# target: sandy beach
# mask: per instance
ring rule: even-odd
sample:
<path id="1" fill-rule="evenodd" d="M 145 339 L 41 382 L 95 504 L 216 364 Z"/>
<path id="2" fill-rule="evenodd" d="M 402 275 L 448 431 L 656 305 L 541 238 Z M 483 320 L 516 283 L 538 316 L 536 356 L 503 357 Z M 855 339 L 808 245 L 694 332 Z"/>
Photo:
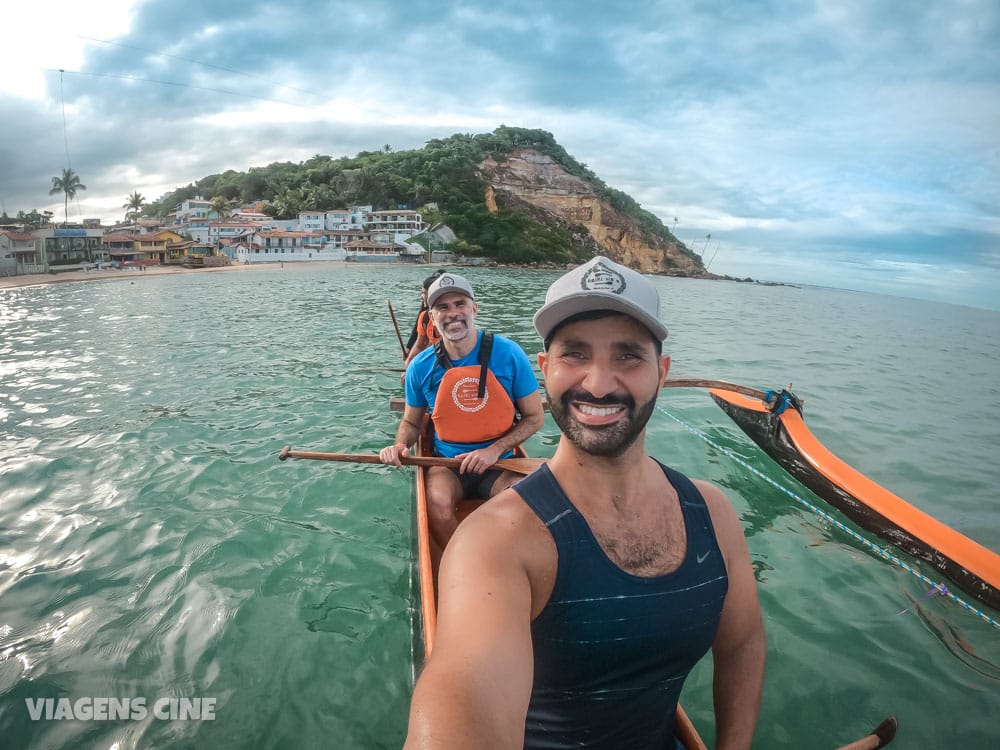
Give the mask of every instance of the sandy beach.
<path id="1" fill-rule="evenodd" d="M 271 263 L 262 263 L 246 265 L 238 264 L 220 267 L 193 269 L 169 266 L 148 266 L 145 271 L 135 270 L 111 270 L 69 271 L 52 274 L 29 274 L 16 276 L 0 277 L 0 289 L 72 282 L 123 280 L 133 280 L 154 275 L 172 275 L 243 271 L 249 271 L 263 269 L 273 269 L 278 267 L 321 266 L 341 267 L 346 264 L 342 261 L 305 261 L 285 264 Z"/>

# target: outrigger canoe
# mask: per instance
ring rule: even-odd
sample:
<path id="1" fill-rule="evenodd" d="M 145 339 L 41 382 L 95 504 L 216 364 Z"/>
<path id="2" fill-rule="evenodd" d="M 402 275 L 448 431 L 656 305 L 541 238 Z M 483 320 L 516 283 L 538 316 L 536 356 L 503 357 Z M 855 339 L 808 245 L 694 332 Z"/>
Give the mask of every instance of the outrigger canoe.
<path id="1" fill-rule="evenodd" d="M 436 627 L 436 604 L 437 596 L 434 560 L 437 552 L 433 547 L 434 543 L 429 530 L 426 485 L 428 466 L 416 465 L 416 494 L 415 517 L 417 552 L 417 567 L 420 601 L 419 608 L 423 647 L 423 660 L 427 659 L 433 650 Z M 708 750 L 682 706 L 678 705 L 675 723 L 675 735 L 687 750 Z M 458 503 L 457 514 L 460 523 L 481 504 L 482 500 L 463 499 Z M 432 455 L 427 448 L 431 443 L 426 433 L 418 442 L 417 455 L 423 457 Z M 525 456 L 522 450 L 518 455 Z"/>
<path id="2" fill-rule="evenodd" d="M 717 387 L 709 389 L 711 397 L 746 434 L 793 477 L 865 529 L 874 533 L 906 552 L 927 562 L 966 592 L 995 609 L 1000 610 L 1000 555 L 970 539 L 908 503 L 852 468 L 824 447 L 804 424 L 801 400 L 787 390 L 763 392 L 716 382 Z"/>

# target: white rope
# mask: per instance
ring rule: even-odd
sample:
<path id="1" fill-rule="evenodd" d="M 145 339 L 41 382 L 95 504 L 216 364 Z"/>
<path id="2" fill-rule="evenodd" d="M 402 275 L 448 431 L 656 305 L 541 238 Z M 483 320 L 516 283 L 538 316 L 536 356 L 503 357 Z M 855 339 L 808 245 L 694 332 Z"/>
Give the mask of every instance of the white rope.
<path id="1" fill-rule="evenodd" d="M 944 583 L 936 582 L 885 548 L 871 541 L 833 517 L 828 513 L 766 475 L 729 449 L 722 446 L 705 434 L 682 420 L 658 404 L 657 409 L 714 448 L 727 456 L 758 477 L 762 479 L 792 498 L 884 559 L 888 560 L 915 576 L 935 590 L 996 627 L 1000 629 L 1000 621 L 952 593 Z"/>

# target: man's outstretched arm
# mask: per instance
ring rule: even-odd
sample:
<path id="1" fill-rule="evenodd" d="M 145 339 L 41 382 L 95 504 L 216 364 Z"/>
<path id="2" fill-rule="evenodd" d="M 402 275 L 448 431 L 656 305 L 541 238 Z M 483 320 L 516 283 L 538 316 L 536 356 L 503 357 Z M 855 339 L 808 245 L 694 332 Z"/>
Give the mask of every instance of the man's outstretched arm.
<path id="1" fill-rule="evenodd" d="M 416 684 L 411 704 L 406 750 L 469 750 L 479 748 L 518 750 L 523 747 L 525 719 L 531 689 L 533 664 L 530 638 L 531 592 L 526 571 L 512 552 L 509 536 L 497 533 L 497 528 L 477 512 L 464 521 L 449 543 L 441 564 L 438 621 L 434 650 Z"/>
<path id="2" fill-rule="evenodd" d="M 426 408 L 420 408 L 406 405 L 396 436 L 396 443 L 380 450 L 380 459 L 384 463 L 402 467 L 401 459 L 409 454 L 409 447 L 415 443 L 420 435 L 423 424 L 423 419 Z"/>

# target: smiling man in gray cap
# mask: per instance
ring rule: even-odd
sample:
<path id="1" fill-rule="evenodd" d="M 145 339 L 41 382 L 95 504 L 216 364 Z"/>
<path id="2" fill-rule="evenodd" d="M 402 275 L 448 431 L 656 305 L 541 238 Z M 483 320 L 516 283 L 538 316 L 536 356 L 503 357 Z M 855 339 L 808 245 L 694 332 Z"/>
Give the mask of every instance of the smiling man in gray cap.
<path id="1" fill-rule="evenodd" d="M 682 684 L 693 666 L 712 648 L 718 748 L 750 748 L 762 693 L 765 641 L 753 572 L 740 521 L 722 491 L 710 483 L 691 480 L 645 454 L 645 428 L 671 364 L 661 349 L 668 332 L 660 321 L 659 294 L 649 278 L 599 256 L 553 282 L 533 321 L 546 349 L 539 357 L 552 415 L 563 433 L 552 460 L 470 516 L 452 538 L 441 568 L 438 629 L 435 648 L 416 687 L 410 717 L 407 748 L 674 748 L 675 716 Z"/>
<path id="2" fill-rule="evenodd" d="M 538 384 L 527 355 L 517 343 L 501 335 L 479 331 L 475 324 L 478 306 L 472 286 L 464 276 L 442 272 L 427 289 L 427 303 L 430 317 L 441 338 L 432 346 L 421 351 L 407 365 L 404 377 L 406 406 L 394 443 L 379 452 L 384 463 L 399 466 L 419 436 L 428 410 L 434 425 L 434 451 L 437 456 L 462 458 L 460 468 L 432 467 L 428 470 L 427 492 L 430 531 L 436 544 L 434 555 L 438 556 L 457 526 L 456 504 L 462 497 L 488 499 L 521 476 L 493 467 L 499 459 L 510 457 L 514 449 L 543 425 L 544 413 Z"/>

